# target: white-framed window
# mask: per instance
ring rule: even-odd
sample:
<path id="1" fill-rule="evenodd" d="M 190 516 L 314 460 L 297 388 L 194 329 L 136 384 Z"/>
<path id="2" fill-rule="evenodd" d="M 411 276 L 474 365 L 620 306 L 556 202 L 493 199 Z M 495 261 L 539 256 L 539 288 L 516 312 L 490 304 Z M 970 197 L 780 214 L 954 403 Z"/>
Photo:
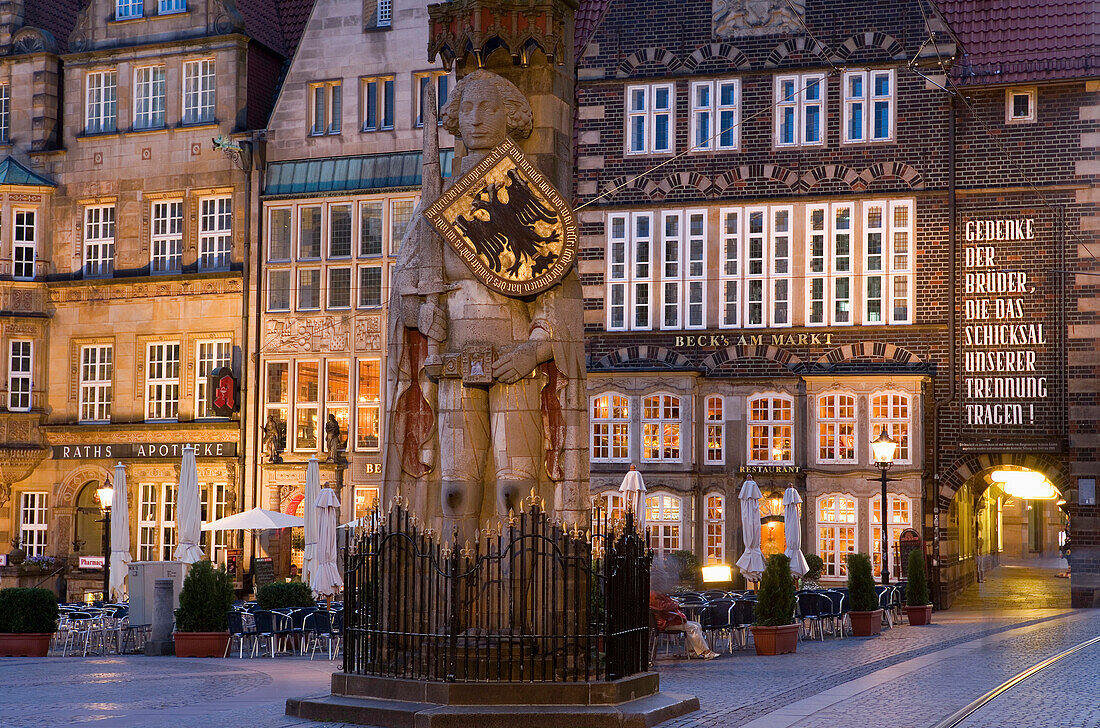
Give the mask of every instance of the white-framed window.
<path id="1" fill-rule="evenodd" d="M 382 278 L 383 270 L 381 265 L 364 265 L 359 267 L 358 296 L 358 308 L 376 308 L 382 306 L 383 294 L 383 283 Z"/>
<path id="2" fill-rule="evenodd" d="M 219 368 L 231 366 L 232 358 L 232 341 L 226 340 L 217 340 L 201 341 L 197 343 L 196 355 L 195 418 L 213 418 L 217 417 L 212 407 L 209 376 Z"/>
<path id="3" fill-rule="evenodd" d="M 1037 120 L 1036 103 L 1036 88 L 1011 88 L 1006 90 L 1006 102 L 1005 119 L 1006 123 L 1033 123 Z"/>
<path id="4" fill-rule="evenodd" d="M 166 121 L 166 92 L 165 69 L 163 65 L 137 67 L 134 72 L 134 97 L 133 124 L 135 129 L 153 129 L 164 128 Z"/>
<path id="5" fill-rule="evenodd" d="M 379 489 L 376 487 L 356 487 L 354 495 L 355 500 L 354 507 L 354 515 L 358 518 L 366 515 L 377 506 L 379 496 Z"/>
<path id="6" fill-rule="evenodd" d="M 661 393 L 643 397 L 642 403 L 642 462 L 666 461 L 679 462 L 681 458 L 681 413 L 680 398 L 674 395 Z"/>
<path id="7" fill-rule="evenodd" d="M 609 214 L 606 222 L 608 235 L 607 254 L 607 286 L 605 306 L 606 312 L 606 327 L 608 331 L 628 330 L 627 307 L 627 292 L 629 280 L 627 259 L 630 245 L 628 231 L 629 215 L 625 213 Z"/>
<path id="8" fill-rule="evenodd" d="M 186 0 L 159 0 L 158 5 L 158 14 L 163 15 L 184 12 L 187 10 Z"/>
<path id="9" fill-rule="evenodd" d="M 630 304 L 632 316 L 630 328 L 634 330 L 648 330 L 652 328 L 653 246 L 653 213 L 631 213 L 632 228 L 631 245 L 631 289 Z"/>
<path id="10" fill-rule="evenodd" d="M 310 135 L 316 136 L 323 135 L 338 135 L 341 131 L 342 103 L 342 85 L 340 81 L 327 81 L 308 85 L 311 102 Z"/>
<path id="11" fill-rule="evenodd" d="M 890 223 L 889 236 L 890 244 L 889 311 L 891 324 L 908 324 L 913 322 L 913 305 L 914 287 L 912 282 L 914 221 L 913 206 L 912 201 L 891 201 L 889 207 L 889 217 Z"/>
<path id="12" fill-rule="evenodd" d="M 280 449 L 285 449 L 287 445 L 287 424 L 289 420 L 290 394 L 290 363 L 285 362 L 267 362 L 265 369 L 265 399 L 266 413 L 264 421 L 266 425 L 271 416 L 274 416 L 279 431 Z"/>
<path id="13" fill-rule="evenodd" d="M 885 428 L 891 437 L 898 442 L 893 463 L 911 464 L 911 455 L 909 439 L 910 421 L 910 398 L 906 394 L 891 392 L 875 393 L 871 398 L 871 413 L 872 441 L 878 437 L 881 431 Z"/>
<path id="14" fill-rule="evenodd" d="M 743 237 L 745 241 L 745 289 L 746 295 L 744 308 L 745 314 L 744 326 L 758 328 L 767 325 L 767 305 L 766 298 L 768 285 L 767 276 L 767 239 L 766 222 L 768 217 L 766 208 L 750 208 L 745 211 L 746 228 Z"/>
<path id="15" fill-rule="evenodd" d="M 268 271 L 267 310 L 271 312 L 289 311 L 291 307 L 291 269 L 276 269 Z"/>
<path id="16" fill-rule="evenodd" d="M 684 248 L 684 293 L 685 309 L 684 324 L 686 329 L 702 329 L 706 327 L 707 231 L 707 216 L 705 210 L 689 210 L 684 213 L 686 218 Z"/>
<path id="17" fill-rule="evenodd" d="M 829 578 L 838 578 L 847 576 L 846 557 L 856 551 L 857 516 L 855 498 L 845 494 L 829 494 L 817 498 L 817 532 L 818 554 L 824 562 L 823 576 Z"/>
<path id="18" fill-rule="evenodd" d="M 705 507 L 705 565 L 720 564 L 724 562 L 725 548 L 725 538 L 724 534 L 725 518 L 724 496 L 717 493 L 711 493 L 706 496 Z"/>
<path id="19" fill-rule="evenodd" d="M 20 526 L 19 533 L 23 549 L 27 557 L 37 557 L 44 556 L 48 542 L 48 511 L 49 492 L 21 492 L 20 499 Z"/>
<path id="20" fill-rule="evenodd" d="M 362 107 L 361 111 L 362 123 L 362 131 L 369 131 L 390 130 L 394 128 L 394 113 L 395 105 L 394 98 L 395 80 L 394 76 L 378 76 L 380 77 L 362 78 L 361 83 Z"/>
<path id="21" fill-rule="evenodd" d="M 691 103 L 692 107 L 691 128 L 692 151 L 724 150 L 736 150 L 739 146 L 740 98 L 740 83 L 738 79 L 693 82 L 691 88 Z"/>
<path id="22" fill-rule="evenodd" d="M 889 564 L 892 575 L 900 575 L 902 566 L 898 562 L 897 542 L 902 531 L 912 526 L 911 500 L 907 497 L 902 495 L 888 494 L 889 512 L 887 533 L 889 554 Z M 871 501 L 871 552 L 874 575 L 881 575 L 881 550 L 882 532 L 881 527 L 881 495 L 875 495 Z"/>
<path id="23" fill-rule="evenodd" d="M 828 231 L 827 226 L 828 211 L 826 206 L 809 206 L 807 210 L 805 255 L 806 261 L 806 321 L 807 325 L 826 325 L 829 320 L 830 307 L 829 302 L 829 270 L 827 248 Z"/>
<path id="24" fill-rule="evenodd" d="M 627 86 L 626 91 L 627 142 L 626 154 L 659 154 L 673 151 L 675 92 L 674 84 L 664 83 L 638 86 Z"/>
<path id="25" fill-rule="evenodd" d="M 835 393 L 818 396 L 818 463 L 856 463 L 855 439 L 856 419 L 856 399 L 853 395 Z"/>
<path id="26" fill-rule="evenodd" d="M 172 483 L 164 483 L 161 487 L 161 560 L 174 560 L 174 554 L 177 544 L 177 536 L 175 523 L 176 519 L 175 511 L 177 502 L 178 484 Z"/>
<path id="27" fill-rule="evenodd" d="M 852 204 L 836 203 L 832 205 L 832 217 L 831 256 L 830 263 L 832 274 L 830 278 L 830 291 L 833 302 L 831 320 L 832 325 L 853 325 L 853 257 L 852 253 L 853 237 L 853 227 Z"/>
<path id="28" fill-rule="evenodd" d="M 843 103 L 842 138 L 845 143 L 886 142 L 895 140 L 894 132 L 896 103 L 895 82 L 895 73 L 893 69 L 885 70 L 857 71 L 844 72 L 842 84 Z"/>
<path id="29" fill-rule="evenodd" d="M 750 464 L 793 464 L 792 443 L 793 421 L 793 404 L 791 398 L 784 395 L 756 395 L 749 399 L 749 431 L 748 454 Z"/>
<path id="30" fill-rule="evenodd" d="M 199 270 L 228 270 L 230 266 L 232 242 L 232 198 L 228 196 L 200 199 Z"/>
<path id="31" fill-rule="evenodd" d="M 175 342 L 160 342 L 147 344 L 146 385 L 146 420 L 174 420 L 178 419 L 180 359 L 180 344 Z"/>
<path id="32" fill-rule="evenodd" d="M 359 202 L 359 257 L 375 257 L 382 256 L 385 250 L 383 239 L 385 227 L 383 218 L 385 205 L 383 200 L 367 200 Z"/>
<path id="33" fill-rule="evenodd" d="M 770 273 L 770 295 L 769 320 L 773 327 L 791 326 L 791 237 L 793 233 L 792 223 L 793 211 L 788 207 L 773 207 L 770 211 L 770 243 L 769 247 Z"/>
<path id="34" fill-rule="evenodd" d="M 293 225 L 292 220 L 293 212 L 292 208 L 287 207 L 283 208 L 269 208 L 269 214 L 267 258 L 269 262 L 283 262 L 290 261 L 292 252 Z"/>
<path id="35" fill-rule="evenodd" d="M 86 75 L 85 134 L 109 133 L 117 131 L 117 74 L 115 70 L 91 72 Z"/>
<path id="36" fill-rule="evenodd" d="M 721 227 L 720 234 L 722 263 L 720 273 L 721 298 L 720 302 L 721 308 L 719 323 L 719 328 L 738 328 L 741 322 L 741 280 L 743 272 L 741 266 L 741 225 L 742 213 L 740 209 L 722 209 L 720 213 L 721 217 Z"/>
<path id="37" fill-rule="evenodd" d="M 825 133 L 824 126 L 826 98 L 826 86 L 825 75 L 820 72 L 800 75 L 777 76 L 775 82 L 775 145 L 781 147 L 808 146 L 819 146 L 824 144 Z"/>
<path id="38" fill-rule="evenodd" d="M 397 255 L 404 237 L 412 220 L 416 204 L 416 199 L 407 198 L 405 199 L 391 199 L 389 207 L 389 222 L 391 249 L 391 255 Z"/>
<path id="39" fill-rule="evenodd" d="M 865 324 L 912 324 L 913 297 L 912 274 L 913 206 L 911 201 L 896 201 L 890 200 L 864 204 L 863 227 L 865 283 L 863 316 Z"/>
<path id="40" fill-rule="evenodd" d="M 359 359 L 358 364 L 357 391 L 356 396 L 356 428 L 355 449 L 361 451 L 378 451 L 380 447 L 381 417 L 381 370 L 380 361 L 376 359 Z"/>
<path id="41" fill-rule="evenodd" d="M 182 200 L 155 201 L 152 205 L 151 270 L 152 274 L 170 274 L 182 272 L 182 242 L 183 204 Z"/>
<path id="42" fill-rule="evenodd" d="M 655 494 L 646 498 L 646 525 L 649 531 L 650 546 L 656 556 L 660 557 L 669 555 L 673 552 L 681 549 L 682 516 L 681 500 L 679 497 L 667 494 Z"/>
<path id="43" fill-rule="evenodd" d="M 439 119 L 438 113 L 447 101 L 449 91 L 450 77 L 446 71 L 428 71 L 414 74 L 414 88 L 416 96 L 416 106 L 417 114 L 415 122 L 416 127 L 422 127 L 425 113 L 425 88 L 430 84 L 434 83 L 436 88 L 437 106 L 437 119 Z M 440 119 L 438 123 L 443 123 Z"/>
<path id="44" fill-rule="evenodd" d="M 353 205 L 349 204 L 331 204 L 328 209 L 329 219 L 328 229 L 329 233 L 327 259 L 351 258 L 353 249 L 352 214 Z"/>
<path id="45" fill-rule="evenodd" d="M 725 431 L 724 400 L 721 395 L 710 395 L 705 399 L 706 417 L 706 450 L 704 460 L 705 464 L 720 465 L 725 463 L 724 453 Z"/>
<path id="46" fill-rule="evenodd" d="M 202 492 L 201 515 L 203 522 L 207 522 L 225 517 L 229 514 L 227 492 L 227 485 L 223 483 L 214 483 L 203 487 Z M 225 549 L 228 543 L 228 532 L 224 530 L 207 532 L 206 539 L 207 553 L 215 564 L 219 559 L 219 553 Z"/>
<path id="47" fill-rule="evenodd" d="M 392 0 L 377 0 L 376 27 L 389 27 L 392 22 Z"/>
<path id="48" fill-rule="evenodd" d="M 156 561 L 158 557 L 158 485 L 154 483 L 140 483 L 139 488 L 138 527 L 138 561 Z"/>
<path id="49" fill-rule="evenodd" d="M 327 423 L 329 415 L 334 416 L 338 425 L 342 440 L 342 444 L 345 448 L 348 441 L 350 418 L 350 362 L 345 359 L 327 359 L 326 364 L 325 391 L 325 419 Z M 322 439 L 322 450 L 328 450 L 327 437 Z"/>
<path id="50" fill-rule="evenodd" d="M 10 86 L 7 84 L 0 84 L 0 144 L 7 144 L 10 140 L 10 124 L 11 120 L 10 113 Z"/>
<path id="51" fill-rule="evenodd" d="M 326 307 L 330 310 L 343 310 L 351 307 L 352 267 L 328 267 L 327 272 L 328 282 L 327 286 Z"/>
<path id="52" fill-rule="evenodd" d="M 593 461 L 606 462 L 623 462 L 629 460 L 629 401 L 627 397 L 617 393 L 606 393 L 591 398 L 591 457 Z"/>
<path id="53" fill-rule="evenodd" d="M 321 310 L 321 281 L 322 273 L 320 269 L 298 269 L 297 310 Z"/>
<path id="54" fill-rule="evenodd" d="M 87 278 L 112 276 L 114 269 L 115 219 L 115 205 L 103 205 L 86 207 L 84 217 L 84 240 L 83 275 Z"/>
<path id="55" fill-rule="evenodd" d="M 321 258 L 322 252 L 323 226 L 323 206 L 304 206 L 299 208 L 298 243 L 298 260 L 316 260 Z"/>
<path id="56" fill-rule="evenodd" d="M 661 290 L 662 294 L 660 324 L 661 329 L 681 329 L 683 232 L 682 221 L 682 213 L 678 211 L 662 211 L 661 216 Z"/>
<path id="57" fill-rule="evenodd" d="M 14 213 L 13 246 L 13 278 L 20 280 L 32 280 L 35 276 L 35 267 L 37 251 L 37 211 L 29 209 L 16 209 Z"/>
<path id="58" fill-rule="evenodd" d="M 299 360 L 296 364 L 295 389 L 295 425 L 293 449 L 297 451 L 317 451 L 319 443 L 319 423 L 318 419 L 319 397 L 319 361 L 303 361 Z"/>
<path id="59" fill-rule="evenodd" d="M 80 373 L 80 422 L 85 423 L 109 422 L 111 418 L 113 375 L 113 346 L 109 344 L 86 345 L 81 348 Z"/>
<path id="60" fill-rule="evenodd" d="M 126 19 L 139 18 L 143 16 L 143 10 L 144 0 L 116 0 L 116 7 L 115 20 L 122 20 Z"/>
<path id="61" fill-rule="evenodd" d="M 215 103 L 216 99 L 215 80 L 215 62 L 213 58 L 184 62 L 183 85 L 183 124 L 212 123 L 215 119 Z"/>
<path id="62" fill-rule="evenodd" d="M 9 344 L 8 391 L 8 411 L 30 411 L 32 402 L 33 343 L 29 340 L 11 340 Z"/>

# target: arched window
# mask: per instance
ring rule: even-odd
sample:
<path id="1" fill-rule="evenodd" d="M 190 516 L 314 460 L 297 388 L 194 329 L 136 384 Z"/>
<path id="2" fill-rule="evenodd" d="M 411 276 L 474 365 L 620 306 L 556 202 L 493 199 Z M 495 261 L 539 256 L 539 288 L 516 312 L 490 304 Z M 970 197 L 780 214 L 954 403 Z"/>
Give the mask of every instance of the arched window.
<path id="1" fill-rule="evenodd" d="M 712 395 L 707 397 L 705 401 L 706 411 L 706 443 L 705 464 L 724 464 L 724 436 L 725 432 L 724 403 L 722 396 L 718 395 Z"/>
<path id="2" fill-rule="evenodd" d="M 856 463 L 855 438 L 856 417 L 855 412 L 855 397 L 844 394 L 830 394 L 820 396 L 818 400 L 818 463 Z"/>
<path id="3" fill-rule="evenodd" d="M 775 395 L 755 396 L 749 400 L 749 462 L 755 464 L 793 464 L 792 433 L 793 414 L 792 401 L 789 397 Z"/>
<path id="4" fill-rule="evenodd" d="M 646 525 L 649 530 L 650 546 L 656 556 L 667 556 L 673 552 L 681 549 L 681 540 L 682 518 L 681 501 L 679 497 L 667 494 L 658 494 L 647 497 L 646 502 Z"/>
<path id="5" fill-rule="evenodd" d="M 889 495 L 888 535 L 889 543 L 890 570 L 892 575 L 900 575 L 901 571 L 897 553 L 897 540 L 900 534 L 904 529 L 912 527 L 911 500 L 903 495 Z M 871 547 L 873 567 L 876 576 L 881 573 L 881 496 L 875 496 L 871 502 Z"/>
<path id="6" fill-rule="evenodd" d="M 886 428 L 890 435 L 899 442 L 894 459 L 894 463 L 911 463 L 911 456 L 909 444 L 910 404 L 908 395 L 896 393 L 879 393 L 872 396 L 871 413 L 871 423 L 872 427 L 871 440 L 876 439 L 882 429 Z"/>
<path id="7" fill-rule="evenodd" d="M 681 455 L 680 426 L 680 398 L 670 394 L 647 395 L 643 400 L 642 424 L 643 428 L 643 461 L 680 461 Z"/>
<path id="8" fill-rule="evenodd" d="M 706 565 L 724 563 L 724 529 L 725 519 L 724 496 L 717 493 L 707 494 L 706 501 L 706 515 L 705 519 L 706 531 Z"/>
<path id="9" fill-rule="evenodd" d="M 832 494 L 819 497 L 817 503 L 818 554 L 824 562 L 824 577 L 842 577 L 847 575 L 845 557 L 856 550 L 856 533 L 857 523 L 855 498 L 844 494 Z"/>
<path id="10" fill-rule="evenodd" d="M 597 509 L 602 510 L 604 517 L 613 520 L 625 518 L 625 506 L 622 494 L 615 491 L 607 491 L 593 496 L 594 517 Z"/>
<path id="11" fill-rule="evenodd" d="M 609 462 L 629 460 L 629 406 L 627 397 L 613 393 L 607 393 L 592 398 L 591 435 L 591 456 L 593 461 Z"/>

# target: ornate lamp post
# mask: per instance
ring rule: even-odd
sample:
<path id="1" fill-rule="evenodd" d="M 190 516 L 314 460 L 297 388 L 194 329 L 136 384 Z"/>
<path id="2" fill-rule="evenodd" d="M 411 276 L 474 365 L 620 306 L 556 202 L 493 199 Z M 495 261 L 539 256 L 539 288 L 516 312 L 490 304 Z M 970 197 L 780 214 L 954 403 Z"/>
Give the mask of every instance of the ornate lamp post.
<path id="1" fill-rule="evenodd" d="M 882 428 L 879 435 L 871 444 L 875 465 L 880 469 L 881 497 L 880 506 L 881 546 L 881 578 L 884 585 L 889 584 L 888 549 L 888 531 L 887 514 L 889 514 L 887 488 L 887 472 L 892 465 L 898 442 L 889 435 L 886 428 Z"/>
<path id="2" fill-rule="evenodd" d="M 109 602 L 110 596 L 110 547 L 111 511 L 114 493 L 109 476 L 105 481 L 103 486 L 97 489 L 97 495 L 104 517 L 101 521 L 104 525 L 102 543 L 104 557 L 103 578 L 103 603 Z"/>

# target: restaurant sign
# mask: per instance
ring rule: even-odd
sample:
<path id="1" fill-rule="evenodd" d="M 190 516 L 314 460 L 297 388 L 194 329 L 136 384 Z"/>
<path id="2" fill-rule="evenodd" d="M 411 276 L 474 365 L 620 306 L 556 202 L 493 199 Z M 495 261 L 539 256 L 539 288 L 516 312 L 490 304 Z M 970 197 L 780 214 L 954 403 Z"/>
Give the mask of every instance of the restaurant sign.
<path id="1" fill-rule="evenodd" d="M 56 445 L 52 447 L 52 455 L 54 459 L 128 459 L 177 458 L 182 457 L 184 448 L 189 444 L 195 448 L 196 458 L 236 457 L 237 453 L 237 442 L 187 443 L 139 443 L 68 445 Z"/>
<path id="2" fill-rule="evenodd" d="M 798 474 L 802 472 L 801 466 L 757 465 L 748 465 L 738 467 L 738 474 Z"/>

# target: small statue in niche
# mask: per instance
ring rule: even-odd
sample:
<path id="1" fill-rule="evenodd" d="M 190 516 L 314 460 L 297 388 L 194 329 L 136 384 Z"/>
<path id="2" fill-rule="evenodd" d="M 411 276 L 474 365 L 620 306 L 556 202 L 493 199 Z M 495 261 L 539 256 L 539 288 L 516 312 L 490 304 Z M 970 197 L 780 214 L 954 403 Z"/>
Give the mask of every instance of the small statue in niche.
<path id="1" fill-rule="evenodd" d="M 281 453 L 284 443 L 285 425 L 279 421 L 273 413 L 269 414 L 266 422 L 262 429 L 263 434 L 262 441 L 263 448 L 266 453 L 270 463 L 282 463 Z"/>
<path id="2" fill-rule="evenodd" d="M 329 413 L 324 427 L 325 435 L 325 447 L 329 454 L 328 460 L 335 463 L 342 462 L 343 458 L 343 444 L 342 435 L 339 423 L 334 414 Z"/>

